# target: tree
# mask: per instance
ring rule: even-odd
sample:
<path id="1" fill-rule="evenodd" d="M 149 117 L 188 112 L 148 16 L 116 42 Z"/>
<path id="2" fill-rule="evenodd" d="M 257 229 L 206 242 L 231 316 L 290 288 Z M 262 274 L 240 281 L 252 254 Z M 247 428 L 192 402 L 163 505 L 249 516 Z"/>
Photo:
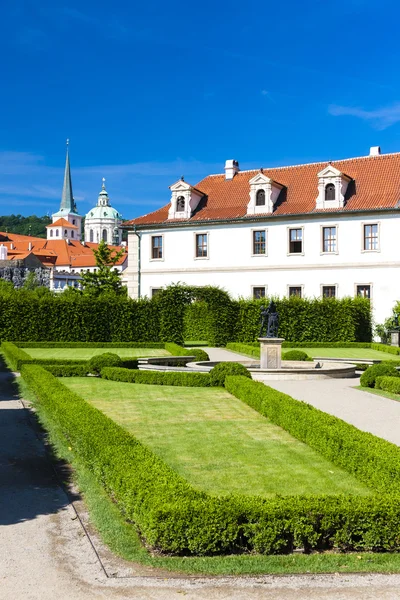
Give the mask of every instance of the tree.
<path id="1" fill-rule="evenodd" d="M 101 241 L 97 249 L 93 249 L 96 261 L 96 272 L 87 272 L 81 275 L 81 284 L 83 289 L 83 293 L 97 296 L 103 293 L 109 292 L 126 296 L 127 292 L 127 287 L 122 285 L 120 275 L 115 266 L 124 253 L 124 249 L 117 251 L 109 248 L 107 242 Z"/>

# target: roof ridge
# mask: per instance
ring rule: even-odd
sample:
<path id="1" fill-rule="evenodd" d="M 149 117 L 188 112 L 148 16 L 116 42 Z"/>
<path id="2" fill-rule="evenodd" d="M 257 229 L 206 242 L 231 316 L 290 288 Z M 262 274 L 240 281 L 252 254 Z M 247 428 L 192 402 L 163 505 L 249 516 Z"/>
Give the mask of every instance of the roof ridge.
<path id="1" fill-rule="evenodd" d="M 262 168 L 268 170 L 281 170 L 299 167 L 310 166 L 322 164 L 331 164 L 351 161 L 365 159 L 380 159 L 396 155 L 400 155 L 400 152 L 393 152 L 389 153 L 375 155 L 368 155 L 332 160 L 333 161 L 325 160 L 320 161 L 305 163 L 301 163 L 292 165 L 276 166 L 278 167 L 268 166 Z M 260 169 L 254 168 L 252 169 L 240 170 L 236 175 L 258 171 Z M 207 175 L 200 181 L 202 181 L 208 177 L 226 176 L 224 173 L 215 173 Z"/>

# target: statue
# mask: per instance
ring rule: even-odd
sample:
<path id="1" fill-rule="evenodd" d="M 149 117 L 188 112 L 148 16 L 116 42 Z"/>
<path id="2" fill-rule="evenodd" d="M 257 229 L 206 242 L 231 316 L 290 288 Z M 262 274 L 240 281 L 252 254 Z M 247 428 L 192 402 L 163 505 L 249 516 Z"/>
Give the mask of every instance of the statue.
<path id="1" fill-rule="evenodd" d="M 261 306 L 261 312 L 260 321 L 261 325 L 259 335 L 258 337 L 264 337 L 263 332 L 266 328 L 266 338 L 272 338 L 277 337 L 279 324 L 279 316 L 276 309 L 276 305 L 272 299 L 269 304 L 268 308 Z"/>
<path id="2" fill-rule="evenodd" d="M 393 312 L 393 321 L 392 319 L 393 325 L 393 329 L 399 330 L 400 329 L 399 322 L 399 315 L 395 312 Z"/>

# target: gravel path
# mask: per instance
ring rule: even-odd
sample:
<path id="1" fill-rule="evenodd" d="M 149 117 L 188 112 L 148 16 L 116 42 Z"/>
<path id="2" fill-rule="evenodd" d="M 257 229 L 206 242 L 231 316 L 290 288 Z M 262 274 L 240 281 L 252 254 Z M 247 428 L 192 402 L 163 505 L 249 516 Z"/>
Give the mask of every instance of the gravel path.
<path id="1" fill-rule="evenodd" d="M 273 381 L 271 386 L 297 399 L 302 400 L 326 412 L 345 420 L 360 429 L 374 434 L 395 444 L 400 446 L 400 402 L 355 389 L 359 384 L 359 378 L 351 379 L 335 379 L 291 381 Z"/>
<path id="2" fill-rule="evenodd" d="M 140 575 L 141 566 L 137 567 L 138 576 L 122 578 L 107 577 L 70 501 L 58 484 L 51 465 L 47 459 L 43 445 L 36 435 L 29 413 L 17 396 L 12 380 L 7 373 L 0 371 L 0 600 L 81 600 L 102 599 L 175 600 L 179 598 L 213 600 L 295 600 L 316 599 L 345 600 L 400 599 L 400 575 L 348 575 L 233 578 L 172 578 Z"/>

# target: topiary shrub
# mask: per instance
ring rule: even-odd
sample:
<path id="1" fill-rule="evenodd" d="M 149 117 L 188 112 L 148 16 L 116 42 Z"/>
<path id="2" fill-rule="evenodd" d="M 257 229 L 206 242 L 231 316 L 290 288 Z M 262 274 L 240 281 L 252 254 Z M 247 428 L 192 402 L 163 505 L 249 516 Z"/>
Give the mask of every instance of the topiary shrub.
<path id="1" fill-rule="evenodd" d="M 209 355 L 203 350 L 199 348 L 192 348 L 188 349 L 188 354 L 195 356 L 195 362 L 204 361 L 209 361 Z"/>
<path id="2" fill-rule="evenodd" d="M 400 377 L 380 376 L 376 378 L 375 388 L 395 394 L 400 395 Z"/>
<path id="3" fill-rule="evenodd" d="M 282 360 L 293 361 L 310 361 L 314 360 L 305 352 L 300 350 L 291 350 L 282 354 Z"/>
<path id="4" fill-rule="evenodd" d="M 226 376 L 231 375 L 240 375 L 251 379 L 251 375 L 249 371 L 244 366 L 239 363 L 233 362 L 221 362 L 214 367 L 210 372 L 210 380 L 211 386 L 215 386 L 222 387 L 224 386 Z"/>
<path id="5" fill-rule="evenodd" d="M 400 377 L 400 373 L 399 373 L 391 362 L 383 362 L 371 366 L 361 375 L 360 382 L 361 386 L 373 388 L 375 386 L 376 378 L 379 376 L 383 376 Z"/>
<path id="6" fill-rule="evenodd" d="M 99 355 L 93 356 L 88 362 L 88 369 L 90 373 L 95 374 L 100 374 L 103 367 L 121 367 L 123 362 L 121 358 L 117 354 L 113 353 L 105 353 Z"/>

